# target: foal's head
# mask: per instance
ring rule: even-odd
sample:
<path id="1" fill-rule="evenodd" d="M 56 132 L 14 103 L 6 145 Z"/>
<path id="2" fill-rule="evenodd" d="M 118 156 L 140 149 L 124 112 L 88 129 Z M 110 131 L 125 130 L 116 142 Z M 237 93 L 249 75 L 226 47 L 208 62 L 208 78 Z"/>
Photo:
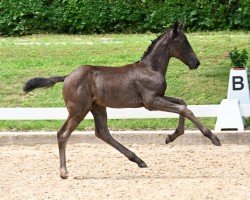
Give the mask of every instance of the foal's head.
<path id="1" fill-rule="evenodd" d="M 172 30 L 171 31 L 171 37 L 169 45 L 170 49 L 170 54 L 171 56 L 176 58 L 179 59 L 191 69 L 197 69 L 200 64 L 200 62 L 198 59 L 184 33 L 179 26 L 178 22 L 177 21 L 174 25 Z"/>

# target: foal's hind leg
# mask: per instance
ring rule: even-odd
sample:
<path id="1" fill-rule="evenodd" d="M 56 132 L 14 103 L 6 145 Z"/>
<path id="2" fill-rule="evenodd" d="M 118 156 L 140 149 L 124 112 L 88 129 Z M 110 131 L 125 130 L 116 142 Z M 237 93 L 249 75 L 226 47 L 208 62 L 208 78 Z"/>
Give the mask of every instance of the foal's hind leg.
<path id="1" fill-rule="evenodd" d="M 110 133 L 107 126 L 107 117 L 106 108 L 95 104 L 92 109 L 91 111 L 94 117 L 95 125 L 95 132 L 96 136 L 104 141 L 116 149 L 123 154 L 131 161 L 137 163 L 140 168 L 144 168 L 147 167 L 147 166 L 144 161 L 140 159 L 137 155 L 122 145 L 113 138 Z"/>
<path id="2" fill-rule="evenodd" d="M 76 112 L 72 114 L 70 114 L 68 118 L 62 127 L 58 132 L 57 135 L 59 151 L 60 163 L 60 174 L 61 178 L 65 179 L 68 178 L 68 173 L 66 165 L 66 154 L 65 156 L 66 146 L 67 142 L 72 132 L 76 129 L 80 122 L 81 122 L 88 112 L 88 110 L 83 111 L 80 109 L 78 110 L 82 112 Z"/>
<path id="3" fill-rule="evenodd" d="M 179 120 L 178 125 L 174 133 L 170 135 L 167 135 L 166 140 L 165 139 L 166 144 L 167 144 L 174 141 L 176 138 L 184 134 L 185 122 L 185 117 L 181 115 L 179 115 Z M 167 100 L 176 104 L 187 106 L 187 105 L 184 100 L 180 98 L 170 97 L 163 97 Z"/>

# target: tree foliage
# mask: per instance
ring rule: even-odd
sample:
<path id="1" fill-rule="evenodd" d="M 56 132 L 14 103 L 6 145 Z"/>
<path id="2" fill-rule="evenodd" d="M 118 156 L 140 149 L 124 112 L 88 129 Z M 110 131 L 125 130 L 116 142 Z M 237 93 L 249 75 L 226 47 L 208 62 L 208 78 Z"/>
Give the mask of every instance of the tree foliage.
<path id="1" fill-rule="evenodd" d="M 148 31 L 155 32 L 161 32 L 163 28 L 169 27 L 176 20 L 183 21 L 189 29 L 193 31 L 202 30 L 220 30 L 243 29 L 249 29 L 250 25 L 250 0 L 182 0 L 90 0 L 0 0 L 0 35 L 23 35 L 43 32 L 54 33 L 68 33 L 72 34 L 77 33 L 102 33 L 135 32 L 139 33 Z"/>

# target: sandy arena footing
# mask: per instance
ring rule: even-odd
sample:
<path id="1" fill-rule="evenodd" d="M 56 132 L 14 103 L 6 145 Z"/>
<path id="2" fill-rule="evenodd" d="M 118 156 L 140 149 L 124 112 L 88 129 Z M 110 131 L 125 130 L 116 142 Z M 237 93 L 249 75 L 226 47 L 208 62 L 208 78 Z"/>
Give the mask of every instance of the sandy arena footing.
<path id="1" fill-rule="evenodd" d="M 57 140 L 49 141 L 53 144 L 35 144 L 34 136 L 26 140 L 18 140 L 26 137 L 20 137 L 19 133 L 14 137 L 10 136 L 9 140 L 16 143 L 19 142 L 19 145 L 14 145 L 9 142 L 8 145 L 0 146 L 0 164 L 1 168 L 0 173 L 1 179 L 0 190 L 0 200 L 20 199 L 24 200 L 29 199 L 35 200 L 46 199 L 60 200 L 69 199 L 137 199 L 154 199 L 203 200 L 207 199 L 222 200 L 243 200 L 250 199 L 250 148 L 248 136 L 242 141 L 241 135 L 236 137 L 239 144 L 229 143 L 231 140 L 217 133 L 222 141 L 223 147 L 212 146 L 206 139 L 201 141 L 210 144 L 204 144 L 199 140 L 195 140 L 199 145 L 189 144 L 185 145 L 179 141 L 166 145 L 163 143 L 165 134 L 154 135 L 150 134 L 146 135 L 136 135 L 133 140 L 124 139 L 128 135 L 120 134 L 117 139 L 127 147 L 133 151 L 141 158 L 145 161 L 148 167 L 144 169 L 138 168 L 136 164 L 131 162 L 116 150 L 108 145 L 101 142 L 97 143 L 93 141 L 93 134 L 89 134 L 90 140 L 84 142 L 85 136 L 81 141 L 74 142 L 74 137 L 67 146 L 67 164 L 70 177 L 66 180 L 62 180 L 59 176 L 59 166 L 58 149 L 57 144 L 53 143 Z M 44 136 L 51 135 L 55 138 L 55 133 L 42 135 Z M 24 133 L 22 134 L 33 135 L 33 133 Z M 196 133 L 186 133 L 191 135 Z M 21 141 L 26 145 L 21 145 Z M 144 143 L 147 141 L 152 141 L 149 143 Z M 190 141 L 186 138 L 186 142 Z M 4 137 L 7 137 L 7 132 Z"/>

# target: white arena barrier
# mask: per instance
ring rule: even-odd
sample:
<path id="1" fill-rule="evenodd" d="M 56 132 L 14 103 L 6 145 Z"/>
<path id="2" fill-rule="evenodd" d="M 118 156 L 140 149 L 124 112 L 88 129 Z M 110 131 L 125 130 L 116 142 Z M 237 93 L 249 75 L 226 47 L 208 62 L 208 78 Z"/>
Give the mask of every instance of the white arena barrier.
<path id="1" fill-rule="evenodd" d="M 68 115 L 67 108 L 23 108 L 17 107 L 15 108 L 0 108 L 0 120 L 65 120 Z M 176 114 L 167 112 L 157 111 L 149 111 L 144 108 L 127 108 L 121 109 L 107 108 L 108 119 L 132 119 L 136 118 L 140 119 L 151 118 L 176 118 L 179 116 Z M 219 112 L 220 105 L 189 105 L 188 108 L 193 111 L 196 117 L 217 117 Z M 240 104 L 240 112 L 243 117 L 250 117 L 250 104 Z M 93 119 L 92 114 L 89 112 L 85 119 Z"/>

